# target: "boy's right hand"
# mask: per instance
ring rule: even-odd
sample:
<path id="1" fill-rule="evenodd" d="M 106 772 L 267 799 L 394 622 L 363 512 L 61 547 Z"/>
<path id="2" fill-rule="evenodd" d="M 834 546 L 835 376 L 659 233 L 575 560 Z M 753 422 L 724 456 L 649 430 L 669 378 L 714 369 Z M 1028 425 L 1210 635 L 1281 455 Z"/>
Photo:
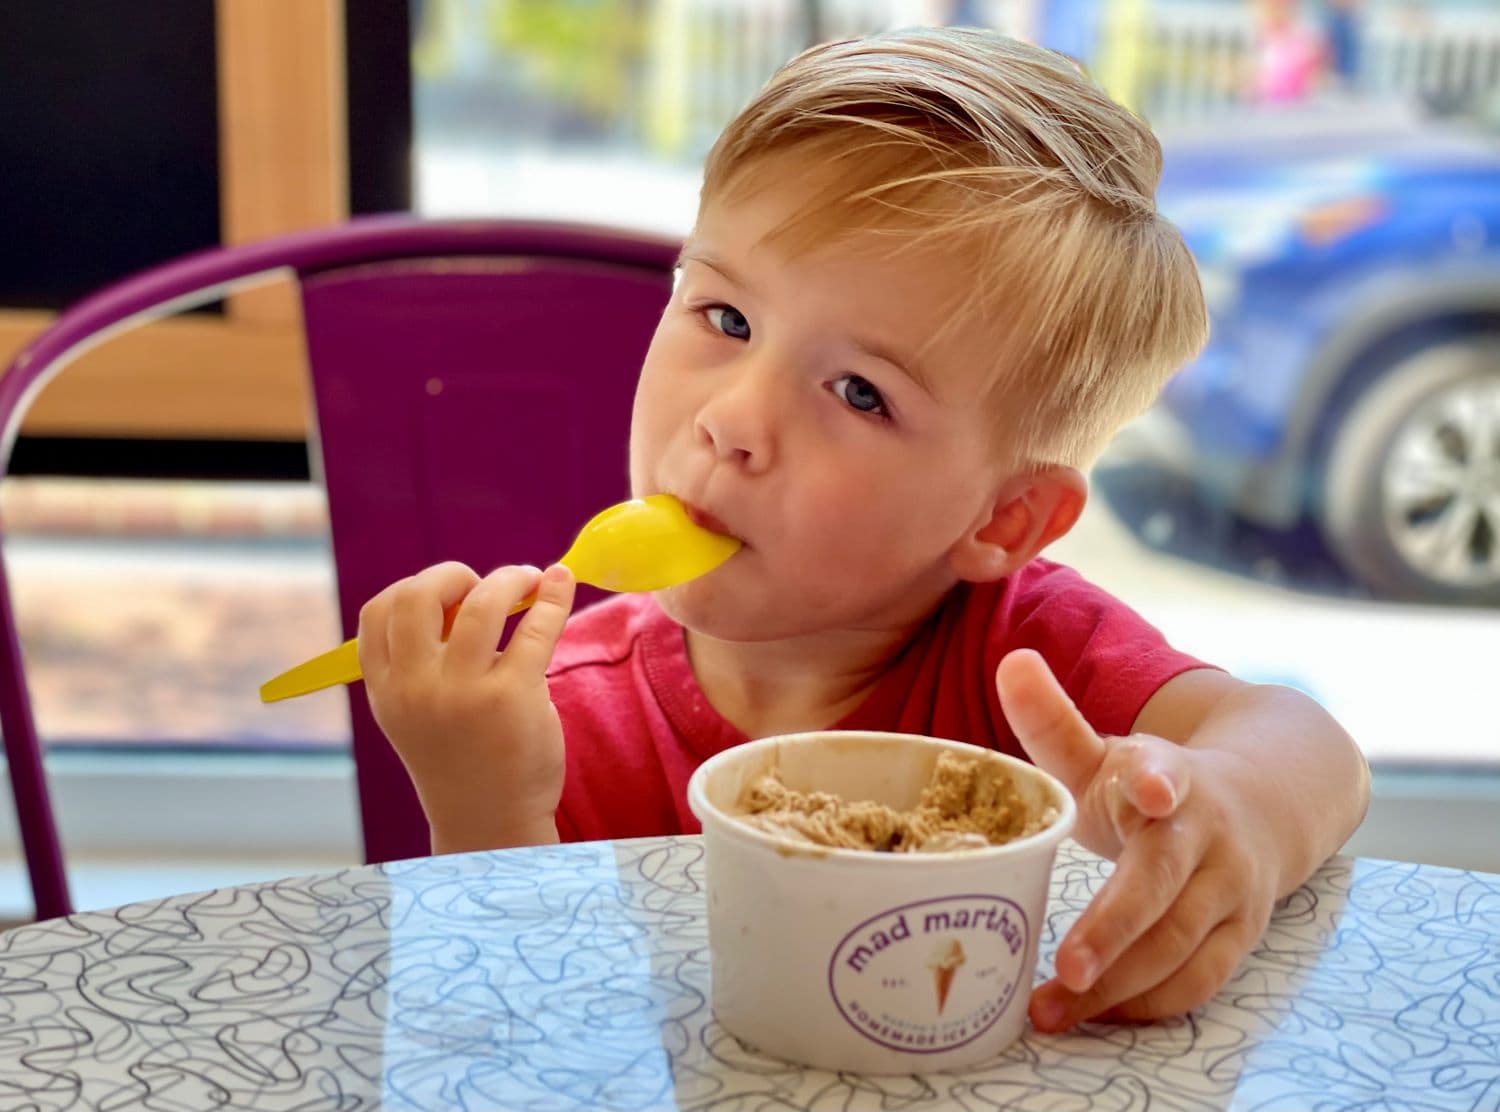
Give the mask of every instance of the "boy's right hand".
<path id="1" fill-rule="evenodd" d="M 557 564 L 544 575 L 532 567 L 505 566 L 482 578 L 460 563 L 442 563 L 392 585 L 361 608 L 357 648 L 373 715 L 409 771 L 430 825 L 434 854 L 557 841 L 555 817 L 563 786 L 564 750 L 561 722 L 549 696 L 545 673 L 573 602 L 574 580 L 567 568 Z M 510 608 L 535 591 L 538 598 L 516 627 L 503 653 L 496 650 Z M 444 609 L 462 601 L 449 637 L 443 641 Z"/>

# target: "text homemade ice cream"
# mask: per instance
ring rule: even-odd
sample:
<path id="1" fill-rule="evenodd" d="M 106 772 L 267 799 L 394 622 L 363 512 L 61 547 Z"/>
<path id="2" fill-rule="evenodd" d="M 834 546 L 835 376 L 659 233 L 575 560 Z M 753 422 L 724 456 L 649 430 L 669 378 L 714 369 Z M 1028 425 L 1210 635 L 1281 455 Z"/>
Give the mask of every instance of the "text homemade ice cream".
<path id="1" fill-rule="evenodd" d="M 1057 817 L 1056 808 L 1030 809 L 1004 769 L 947 751 L 940 756 L 915 808 L 899 811 L 878 802 L 846 800 L 829 792 L 802 792 L 786 787 L 775 768 L 752 781 L 740 796 L 738 810 L 744 822 L 765 832 L 826 847 L 887 852 L 946 852 L 981 849 L 1025 837 L 1049 826 Z"/>

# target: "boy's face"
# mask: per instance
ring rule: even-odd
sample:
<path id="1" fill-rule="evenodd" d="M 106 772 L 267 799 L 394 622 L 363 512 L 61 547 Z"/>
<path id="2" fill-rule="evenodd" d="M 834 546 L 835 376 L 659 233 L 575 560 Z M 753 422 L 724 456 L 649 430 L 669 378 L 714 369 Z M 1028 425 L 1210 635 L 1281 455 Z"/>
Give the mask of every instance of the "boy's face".
<path id="1" fill-rule="evenodd" d="M 936 258 L 914 254 L 884 261 L 858 240 L 791 257 L 762 240 L 791 213 L 800 191 L 795 180 L 732 206 L 708 201 L 684 253 L 684 266 L 642 368 L 633 413 L 630 460 L 633 493 L 675 493 L 703 523 L 744 539 L 744 548 L 711 575 L 657 595 L 668 614 L 691 630 L 727 640 L 768 640 L 841 629 L 875 631 L 920 619 L 957 580 L 948 558 L 953 546 L 987 519 L 1003 473 L 996 462 L 994 417 L 979 400 L 987 375 L 983 329 L 950 326 L 939 343 L 926 343 L 944 327 L 957 290 Z"/>

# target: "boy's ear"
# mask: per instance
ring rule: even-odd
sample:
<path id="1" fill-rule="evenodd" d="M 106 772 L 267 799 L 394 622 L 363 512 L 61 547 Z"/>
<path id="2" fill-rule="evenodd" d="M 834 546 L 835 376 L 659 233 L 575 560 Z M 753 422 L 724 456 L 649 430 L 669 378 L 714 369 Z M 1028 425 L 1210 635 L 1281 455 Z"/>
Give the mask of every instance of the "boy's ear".
<path id="1" fill-rule="evenodd" d="M 988 582 L 1003 578 L 1026 564 L 1052 542 L 1067 533 L 1077 521 L 1086 503 L 1088 490 L 1086 477 L 1076 468 L 1057 466 L 1032 474 L 1008 478 L 996 494 L 988 514 L 980 518 L 950 552 L 950 564 L 957 577 L 970 582 Z"/>

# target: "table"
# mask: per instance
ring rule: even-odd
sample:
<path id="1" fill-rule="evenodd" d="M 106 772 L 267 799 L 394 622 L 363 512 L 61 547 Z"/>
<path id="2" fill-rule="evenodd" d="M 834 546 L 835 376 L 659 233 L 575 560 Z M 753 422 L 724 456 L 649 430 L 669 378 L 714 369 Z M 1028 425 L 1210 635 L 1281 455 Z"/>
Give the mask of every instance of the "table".
<path id="1" fill-rule="evenodd" d="M 800 1069 L 750 1053 L 711 1020 L 700 839 L 672 837 L 430 858 L 186 895 L 22 927 L 0 936 L 0 1109 L 422 1109 L 660 1109 L 732 1112 L 1038 1108 L 1072 1110 L 1300 1109 L 1500 1109 L 1500 876 L 1365 859 L 1335 858 L 1279 907 L 1262 944 L 1215 1000 L 1189 1017 L 1144 1027 L 1089 1026 L 1063 1037 L 1028 1036 L 991 1064 L 974 1072 L 873 1079 Z M 1042 965 L 1111 867 L 1069 841 L 1058 856 L 1042 947 Z"/>

